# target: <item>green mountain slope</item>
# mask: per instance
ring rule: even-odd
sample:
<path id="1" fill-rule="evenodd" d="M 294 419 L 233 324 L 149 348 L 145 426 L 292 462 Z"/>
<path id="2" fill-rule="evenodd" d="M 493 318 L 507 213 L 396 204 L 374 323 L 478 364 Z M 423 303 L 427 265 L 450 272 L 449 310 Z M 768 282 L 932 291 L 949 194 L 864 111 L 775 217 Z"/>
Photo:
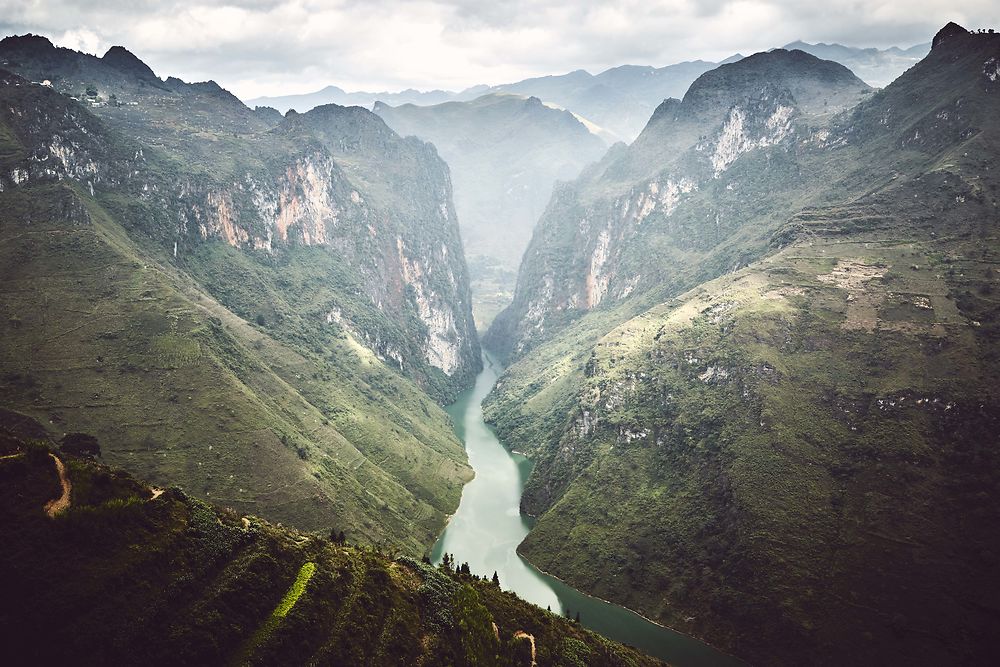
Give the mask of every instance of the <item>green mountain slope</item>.
<path id="1" fill-rule="evenodd" d="M 997 516 L 998 314 L 997 168 L 1000 38 L 948 26 L 937 36 L 929 56 L 882 91 L 839 114 L 823 112 L 838 89 L 821 75 L 832 68 L 791 52 L 772 52 L 797 83 L 748 99 L 742 85 L 760 75 L 772 82 L 781 76 L 758 55 L 717 70 L 722 87 L 695 82 L 683 101 L 664 104 L 636 143 L 555 196 L 522 266 L 518 287 L 522 311 L 492 337 L 516 359 L 486 406 L 504 441 L 538 461 L 522 505 L 540 519 L 521 549 L 533 563 L 594 594 L 618 601 L 762 664 L 980 664 L 995 652 Z M 781 106 L 792 107 L 788 126 L 770 123 Z M 691 184 L 663 200 L 664 182 Z M 701 100 L 715 116 L 683 114 Z"/>
<path id="2" fill-rule="evenodd" d="M 409 553 L 420 554 L 434 541 L 471 474 L 447 416 L 433 400 L 446 401 L 474 375 L 480 361 L 447 169 L 428 144 L 398 137 L 370 112 L 325 107 L 272 126 L 212 85 L 147 82 L 146 74 L 114 69 L 103 60 L 55 49 L 41 38 L 10 38 L 0 45 L 6 65 L 28 72 L 48 71 L 56 87 L 93 86 L 106 106 L 89 106 L 7 72 L 0 75 L 0 211 L 3 345 L 0 349 L 0 404 L 34 415 L 56 434 L 78 430 L 99 436 L 107 462 L 127 467 L 161 484 L 179 484 L 191 493 L 307 529 L 322 527 L 334 512 L 354 540 L 395 544 Z M 131 90 L 137 106 L 109 104 L 111 94 L 125 100 Z"/>
<path id="3" fill-rule="evenodd" d="M 491 347 L 507 354 L 521 354 L 583 314 L 669 284 L 691 286 L 766 251 L 767 235 L 759 229 L 778 225 L 788 210 L 825 190 L 827 171 L 832 171 L 825 151 L 808 149 L 823 142 L 834 114 L 853 105 L 871 90 L 845 67 L 798 52 L 775 51 L 752 56 L 701 75 L 681 100 L 665 100 L 632 146 L 615 148 L 576 181 L 557 189 L 537 228 L 522 263 L 512 306 L 499 315 L 485 338 Z"/>
<path id="4" fill-rule="evenodd" d="M 348 546 L 199 502 L 177 489 L 155 490 L 116 470 L 58 452 L 70 493 L 68 506 L 48 517 L 44 508 L 62 493 L 59 471 L 46 443 L 25 440 L 5 429 L 0 431 L 0 526 L 11 541 L 0 557 L 0 580 L 5 602 L 0 613 L 0 655 L 6 664 L 203 664 L 536 665 L 653 665 L 659 662 L 582 629 L 580 625 L 524 602 L 483 579 L 364 548 Z M 24 421 L 6 413 L 3 423 L 23 433 Z"/>
<path id="5" fill-rule="evenodd" d="M 555 182 L 574 179 L 586 165 L 602 157 L 607 146 L 570 113 L 546 107 L 537 99 L 508 95 L 487 95 L 468 102 L 453 102 L 427 107 L 408 105 L 393 107 L 377 102 L 373 111 L 400 135 L 417 137 L 433 143 L 452 169 L 456 205 L 465 251 L 470 264 L 471 284 L 478 328 L 486 330 L 495 314 L 510 302 L 518 266 L 534 226 L 549 199 Z"/>
<path id="6" fill-rule="evenodd" d="M 78 115 L 67 112 L 62 120 L 49 109 L 75 108 L 41 89 L 7 90 L 24 108 L 10 116 L 11 131 L 28 154 L 18 173 L 50 177 L 48 169 L 70 168 L 69 175 L 89 187 L 118 190 L 114 205 L 135 230 L 202 280 L 210 269 L 197 259 L 216 240 L 243 251 L 257 266 L 253 283 L 283 281 L 276 290 L 284 295 L 308 291 L 315 306 L 326 310 L 315 319 L 339 318 L 382 355 L 441 400 L 446 400 L 473 377 L 480 364 L 447 166 L 422 142 L 397 136 L 375 115 L 358 109 L 327 106 L 274 123 L 270 115 L 255 113 L 214 83 L 187 84 L 171 77 L 165 81 L 121 67 L 114 48 L 104 59 L 54 47 L 43 37 L 9 37 L 0 42 L 0 63 L 10 71 L 36 81 L 44 79 L 63 95 L 74 95 L 112 131 L 116 140 L 92 137 L 71 127 Z M 308 255 L 307 264 L 313 264 L 318 248 L 328 251 L 334 261 L 309 273 L 275 271 L 275 264 Z M 115 163 L 95 161 L 75 152 L 91 150 L 96 142 L 116 148 Z M 269 294 L 254 294 L 250 306 L 274 310 Z M 126 160 L 133 169 L 112 175 L 103 172 Z M 271 324 L 279 325 L 285 320 L 276 312 Z"/>

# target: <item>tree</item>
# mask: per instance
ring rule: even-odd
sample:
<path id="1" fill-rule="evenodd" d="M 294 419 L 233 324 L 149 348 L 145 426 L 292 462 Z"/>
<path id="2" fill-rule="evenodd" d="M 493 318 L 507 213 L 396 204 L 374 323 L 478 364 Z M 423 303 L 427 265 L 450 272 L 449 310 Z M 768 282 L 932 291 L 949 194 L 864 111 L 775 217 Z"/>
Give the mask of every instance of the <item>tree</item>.
<path id="1" fill-rule="evenodd" d="M 578 625 L 580 622 L 580 613 L 578 610 L 575 615 L 575 621 Z"/>
<path id="2" fill-rule="evenodd" d="M 498 588 L 500 587 L 500 583 L 497 571 L 494 571 L 493 575 L 492 576 L 492 584 Z"/>

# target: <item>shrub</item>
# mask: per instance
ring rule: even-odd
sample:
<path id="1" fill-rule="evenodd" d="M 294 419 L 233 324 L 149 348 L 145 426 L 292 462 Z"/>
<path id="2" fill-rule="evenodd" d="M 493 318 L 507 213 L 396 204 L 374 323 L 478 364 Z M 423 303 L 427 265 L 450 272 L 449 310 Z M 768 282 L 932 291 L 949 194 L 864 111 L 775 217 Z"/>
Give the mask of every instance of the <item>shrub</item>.
<path id="1" fill-rule="evenodd" d="M 75 456 L 94 459 L 101 456 L 101 451 L 97 438 L 91 435 L 82 433 L 69 433 L 64 436 L 60 442 L 60 447 L 62 451 Z"/>

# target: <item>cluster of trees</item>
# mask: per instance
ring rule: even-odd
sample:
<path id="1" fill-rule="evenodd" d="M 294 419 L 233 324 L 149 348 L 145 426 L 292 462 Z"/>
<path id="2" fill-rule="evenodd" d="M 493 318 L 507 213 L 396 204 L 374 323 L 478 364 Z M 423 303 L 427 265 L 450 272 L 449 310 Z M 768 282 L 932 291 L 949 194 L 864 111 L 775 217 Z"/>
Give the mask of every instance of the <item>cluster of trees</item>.
<path id="1" fill-rule="evenodd" d="M 442 557 L 441 568 L 449 572 L 453 572 L 458 575 L 477 581 L 481 580 L 485 581 L 490 580 L 499 589 L 500 583 L 497 571 L 494 571 L 492 577 L 487 577 L 486 575 L 480 576 L 472 573 L 468 563 L 464 562 L 459 565 L 452 554 L 446 552 Z M 424 555 L 423 562 L 430 564 L 430 559 Z"/>

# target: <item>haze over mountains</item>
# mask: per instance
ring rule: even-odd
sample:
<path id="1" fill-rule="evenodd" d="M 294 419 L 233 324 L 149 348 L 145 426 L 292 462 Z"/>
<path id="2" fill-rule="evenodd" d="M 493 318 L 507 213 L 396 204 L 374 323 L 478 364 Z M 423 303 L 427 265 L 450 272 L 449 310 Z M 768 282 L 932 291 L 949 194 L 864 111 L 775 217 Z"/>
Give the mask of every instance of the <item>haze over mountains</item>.
<path id="1" fill-rule="evenodd" d="M 569 110 L 592 122 L 605 131 L 609 139 L 630 142 L 639 134 L 653 110 L 667 97 L 680 98 L 695 79 L 708 70 L 744 57 L 738 54 L 717 63 L 698 60 L 660 67 L 629 65 L 618 66 L 594 75 L 581 69 L 563 74 L 526 79 L 518 82 L 493 86 L 479 85 L 457 92 L 437 90 L 425 92 L 410 89 L 396 93 L 347 92 L 333 85 L 312 93 L 274 97 L 261 97 L 248 100 L 247 105 L 273 107 L 283 113 L 289 109 L 304 111 L 321 104 L 359 105 L 370 109 L 377 101 L 393 106 L 408 104 L 423 106 L 440 104 L 447 101 L 468 101 L 485 94 L 506 93 L 537 97 L 543 101 Z M 925 55 L 930 48 L 930 44 L 920 44 L 904 49 L 894 47 L 887 49 L 849 47 L 841 45 L 796 41 L 781 47 L 787 50 L 799 49 L 821 58 L 838 62 L 846 66 L 869 85 L 882 88 Z"/>
<path id="2" fill-rule="evenodd" d="M 927 55 L 930 49 L 930 43 L 919 44 L 905 49 L 894 47 L 886 49 L 848 47 L 838 44 L 829 44 L 821 43 L 811 44 L 798 40 L 781 47 L 787 50 L 801 50 L 820 58 L 837 62 L 849 68 L 860 78 L 873 87 L 885 87 L 906 70 Z"/>
<path id="3" fill-rule="evenodd" d="M 468 102 L 450 102 L 433 106 L 406 105 L 394 107 L 377 101 L 373 111 L 400 135 L 418 137 L 433 144 L 452 169 L 456 211 L 459 217 L 466 257 L 471 266 L 473 305 L 478 327 L 484 332 L 496 314 L 511 301 L 517 269 L 535 224 L 549 200 L 555 181 L 574 179 L 586 165 L 600 158 L 608 148 L 604 141 L 592 133 L 570 113 L 545 106 L 539 99 L 495 92 Z"/>
<path id="4" fill-rule="evenodd" d="M 0 40 L 0 514 L 10 546 L 3 554 L 0 658 L 7 662 L 54 662 L 85 654 L 103 662 L 376 664 L 633 665 L 656 662 L 498 589 L 484 574 L 423 562 L 473 475 L 460 426 L 442 409 L 478 377 L 484 348 L 508 365 L 482 407 L 504 445 L 532 459 L 520 509 L 536 518 L 518 553 L 581 591 L 622 605 L 756 665 L 990 664 L 997 651 L 1000 512 L 1000 35 L 948 23 L 927 48 L 872 50 L 796 43 L 724 62 L 572 73 L 461 93 L 403 93 L 365 108 L 328 103 L 286 112 L 246 105 L 215 83 L 162 78 L 123 46 L 94 57 L 28 34 Z M 609 133 L 635 140 L 607 146 Z"/>

